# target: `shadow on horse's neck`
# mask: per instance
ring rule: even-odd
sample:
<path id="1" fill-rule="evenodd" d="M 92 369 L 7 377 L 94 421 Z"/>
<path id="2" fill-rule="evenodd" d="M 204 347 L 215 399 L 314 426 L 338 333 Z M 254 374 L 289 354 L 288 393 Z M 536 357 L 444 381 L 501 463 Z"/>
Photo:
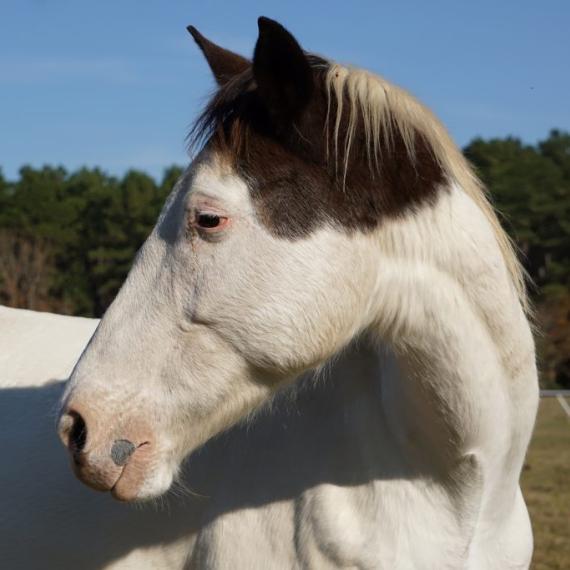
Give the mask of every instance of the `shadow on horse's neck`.
<path id="1" fill-rule="evenodd" d="M 325 484 L 347 487 L 367 484 L 380 479 L 413 478 L 422 475 L 416 465 L 407 464 L 386 421 L 383 398 L 383 376 L 398 374 L 396 360 L 388 349 L 374 347 L 367 340 L 350 345 L 322 373 L 301 377 L 294 386 L 278 394 L 272 403 L 250 419 L 207 443 L 203 448 L 192 455 L 186 466 L 186 482 L 192 490 L 208 498 L 196 499 L 203 504 L 207 519 L 213 519 L 227 512 L 300 497 L 306 490 Z"/>

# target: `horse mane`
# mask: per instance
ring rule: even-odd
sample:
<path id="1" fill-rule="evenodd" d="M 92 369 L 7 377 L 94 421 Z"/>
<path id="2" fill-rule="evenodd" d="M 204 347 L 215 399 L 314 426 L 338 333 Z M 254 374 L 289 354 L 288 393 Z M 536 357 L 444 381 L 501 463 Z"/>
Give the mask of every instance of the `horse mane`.
<path id="1" fill-rule="evenodd" d="M 384 153 L 394 149 L 396 144 L 402 145 L 411 164 L 420 163 L 416 149 L 427 149 L 448 181 L 456 183 L 481 209 L 492 228 L 518 297 L 525 311 L 529 310 L 525 281 L 525 273 L 518 259 L 515 246 L 501 225 L 486 189 L 444 127 L 431 111 L 405 90 L 366 70 L 341 65 L 307 53 L 310 64 L 316 75 L 323 78 L 327 104 L 324 131 L 326 162 L 342 175 L 341 185 L 344 190 L 352 150 L 357 140 L 364 139 L 368 164 L 372 176 L 381 171 Z M 231 79 L 216 92 L 188 134 L 189 148 L 194 148 L 214 138 L 234 155 L 247 146 L 252 107 L 248 101 L 256 87 L 251 68 Z"/>
<path id="2" fill-rule="evenodd" d="M 332 63 L 325 77 L 328 105 L 326 125 L 327 139 L 332 142 L 335 164 L 341 159 L 345 178 L 351 149 L 359 125 L 364 131 L 370 168 L 377 171 L 381 162 L 381 150 L 392 146 L 395 135 L 399 135 L 405 146 L 409 159 L 415 161 L 416 137 L 421 136 L 448 179 L 463 189 L 482 211 L 491 225 L 519 299 L 524 309 L 529 310 L 525 282 L 525 273 L 518 259 L 515 245 L 501 225 L 494 208 L 491 204 L 487 190 L 439 120 L 435 117 L 431 111 L 405 90 L 394 85 L 379 76 L 362 69 L 348 67 Z M 346 105 L 348 114 L 348 122 L 342 120 Z M 345 138 L 341 141 L 341 124 L 342 124 Z"/>

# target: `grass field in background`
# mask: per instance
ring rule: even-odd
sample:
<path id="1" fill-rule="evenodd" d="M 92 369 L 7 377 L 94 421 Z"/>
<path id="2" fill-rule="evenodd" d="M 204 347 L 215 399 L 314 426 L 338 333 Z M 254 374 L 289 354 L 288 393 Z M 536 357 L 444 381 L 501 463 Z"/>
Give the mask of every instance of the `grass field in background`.
<path id="1" fill-rule="evenodd" d="M 570 421 L 555 398 L 542 398 L 536 426 L 522 476 L 522 489 L 529 509 L 534 533 L 535 547 L 532 570 L 570 570 Z"/>

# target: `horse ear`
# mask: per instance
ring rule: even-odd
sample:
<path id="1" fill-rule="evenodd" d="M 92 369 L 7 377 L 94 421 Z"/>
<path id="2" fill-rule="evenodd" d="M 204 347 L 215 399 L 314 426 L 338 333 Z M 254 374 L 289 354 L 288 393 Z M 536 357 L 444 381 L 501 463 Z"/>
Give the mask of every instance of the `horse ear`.
<path id="1" fill-rule="evenodd" d="M 250 67 L 251 62 L 240 55 L 236 54 L 217 45 L 205 38 L 195 27 L 190 25 L 187 29 L 203 53 L 213 73 L 218 85 L 222 86 L 234 77 Z"/>
<path id="2" fill-rule="evenodd" d="M 253 74 L 261 97 L 274 117 L 288 121 L 294 120 L 301 112 L 309 102 L 313 89 L 313 76 L 307 57 L 296 40 L 282 25 L 268 18 L 261 17 L 258 19 L 259 35 L 254 52 L 253 63 Z"/>

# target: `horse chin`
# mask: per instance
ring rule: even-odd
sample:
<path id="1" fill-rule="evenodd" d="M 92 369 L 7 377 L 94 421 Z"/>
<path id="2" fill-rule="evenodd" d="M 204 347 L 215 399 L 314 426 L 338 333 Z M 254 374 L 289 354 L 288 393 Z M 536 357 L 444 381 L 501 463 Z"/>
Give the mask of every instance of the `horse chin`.
<path id="1" fill-rule="evenodd" d="M 145 502 L 159 497 L 167 492 L 171 486 L 173 481 L 173 473 L 165 467 L 154 470 L 150 473 L 146 473 L 135 464 L 126 466 L 123 472 L 110 491 L 112 496 L 117 500 L 123 502 Z"/>

